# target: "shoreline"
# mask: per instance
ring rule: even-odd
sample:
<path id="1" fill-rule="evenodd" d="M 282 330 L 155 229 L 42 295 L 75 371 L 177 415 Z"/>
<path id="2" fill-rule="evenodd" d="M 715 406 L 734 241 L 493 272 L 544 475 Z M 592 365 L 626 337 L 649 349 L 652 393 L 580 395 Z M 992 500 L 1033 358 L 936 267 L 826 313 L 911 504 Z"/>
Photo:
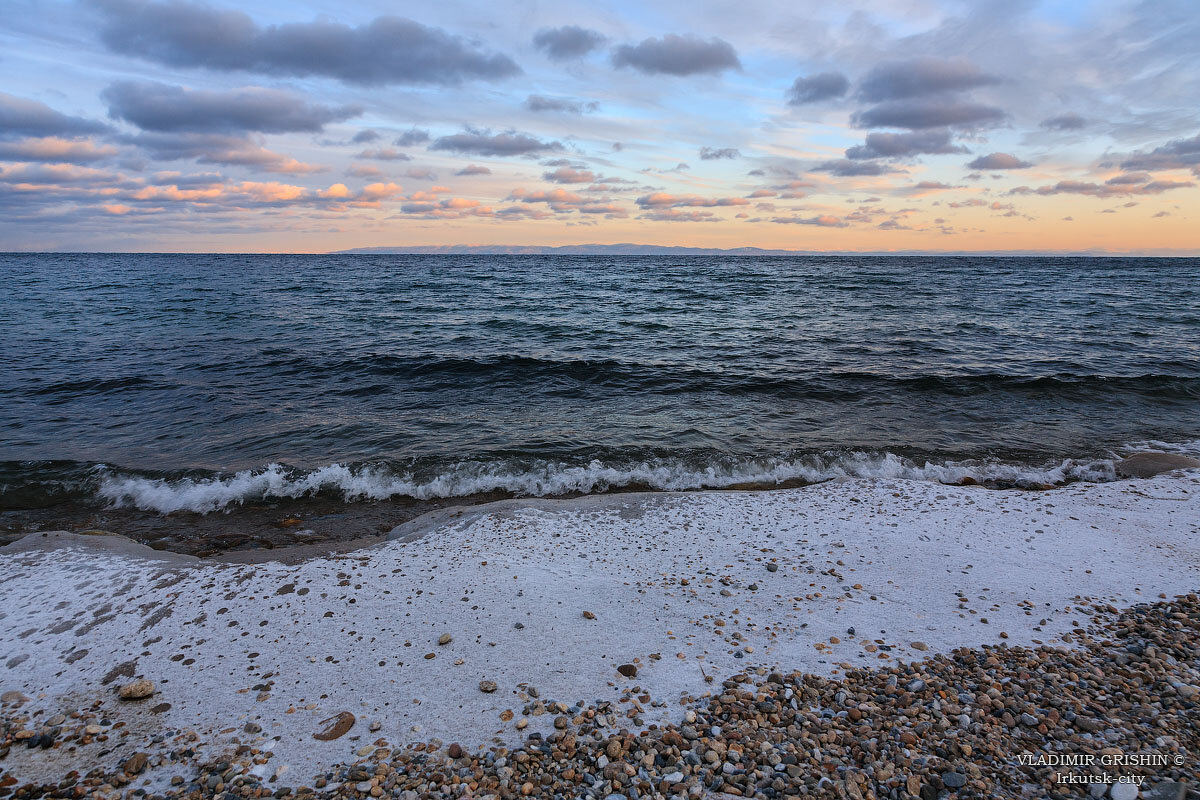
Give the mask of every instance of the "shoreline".
<path id="1" fill-rule="evenodd" d="M 269 560 L 296 560 L 325 553 L 343 552 L 386 540 L 394 528 L 417 523 L 431 513 L 436 518 L 456 517 L 461 512 L 509 502 L 582 502 L 591 497 L 700 494 L 714 492 L 751 492 L 809 488 L 838 479 L 907 480 L 915 476 L 902 469 L 900 474 L 877 476 L 838 475 L 751 480 L 708 488 L 697 487 L 669 489 L 638 482 L 591 491 L 570 491 L 559 494 L 534 495 L 498 490 L 423 499 L 407 496 L 378 499 L 334 499 L 324 495 L 268 496 L 206 512 L 186 511 L 161 512 L 138 508 L 100 507 L 77 500 L 43 508 L 9 508 L 0 513 L 0 546 L 14 542 L 27 534 L 60 529 L 82 534 L 115 533 L 158 549 L 226 561 L 253 563 Z M 1108 464 L 1109 480 L 1061 479 L 1047 483 L 1035 481 L 1036 471 L 1021 478 L 975 475 L 958 467 L 939 477 L 925 475 L 919 479 L 949 486 L 978 486 L 997 491 L 1051 491 L 1075 484 L 1149 478 L 1172 470 L 1200 469 L 1200 460 L 1179 453 L 1140 451 Z M 1058 467 L 1063 471 L 1070 459 Z M 1039 478 L 1049 480 L 1048 472 Z"/>
<path id="2" fill-rule="evenodd" d="M 1103 484 L 1075 484 L 1050 492 L 1001 492 L 912 481 L 848 479 L 788 490 L 594 495 L 574 500 L 517 500 L 443 511 L 392 531 L 394 538 L 366 548 L 292 562 L 233 563 L 162 553 L 115 536 L 37 535 L 0 549 L 0 579 L 11 598 L 0 619 L 0 690 L 31 698 L 18 708 L 3 706 L 6 720 L 39 711 L 35 724 L 83 709 L 122 727 L 100 726 L 109 740 L 41 750 L 15 746 L 1 765 L 21 782 L 94 763 L 118 768 L 157 736 L 170 743 L 195 731 L 190 759 L 149 766 L 136 779 L 164 789 L 173 775 L 192 781 L 197 765 L 244 746 L 273 754 L 253 767 L 275 786 L 305 784 L 383 738 L 392 749 L 420 741 L 460 742 L 463 749 L 516 744 L 534 731 L 548 738 L 560 713 L 524 714 L 531 705 L 556 699 L 569 709 L 602 701 L 635 714 L 620 723 L 631 730 L 672 723 L 730 676 L 755 667 L 833 676 L 983 645 L 1059 646 L 1093 616 L 1092 607 L 1114 608 L 1195 591 L 1200 585 L 1200 476 L 1193 473 Z M 151 701 L 118 701 L 114 688 L 137 677 L 156 683 Z M 311 737 L 340 712 L 354 713 L 356 724 L 343 736 L 324 743 Z M 635 680 L 617 673 L 623 663 L 637 667 Z M 495 681 L 497 692 L 480 692 L 480 681 Z"/>

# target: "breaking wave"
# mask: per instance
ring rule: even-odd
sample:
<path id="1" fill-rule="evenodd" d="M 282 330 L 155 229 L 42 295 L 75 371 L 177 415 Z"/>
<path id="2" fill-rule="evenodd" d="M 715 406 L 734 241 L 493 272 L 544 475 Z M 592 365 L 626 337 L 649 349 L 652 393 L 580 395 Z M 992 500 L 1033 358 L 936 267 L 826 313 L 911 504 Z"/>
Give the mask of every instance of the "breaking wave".
<path id="1" fill-rule="evenodd" d="M 307 471 L 276 464 L 223 476 L 168 479 L 102 471 L 95 495 L 114 507 L 169 513 L 181 511 L 204 513 L 226 510 L 246 502 L 321 495 L 335 496 L 347 502 L 408 498 L 416 500 L 461 497 L 491 493 L 539 497 L 597 493 L 622 489 L 687 490 L 794 485 L 844 477 L 924 480 L 948 483 L 974 482 L 997 487 L 1035 487 L 1081 481 L 1099 482 L 1116 480 L 1115 458 L 1068 459 L 1039 466 L 994 460 L 918 461 L 891 453 L 851 452 L 789 458 L 729 459 L 697 465 L 680 458 L 656 458 L 617 464 L 596 460 L 581 465 L 545 460 L 520 463 L 465 461 L 448 465 L 431 475 L 380 465 L 349 466 L 333 464 Z"/>

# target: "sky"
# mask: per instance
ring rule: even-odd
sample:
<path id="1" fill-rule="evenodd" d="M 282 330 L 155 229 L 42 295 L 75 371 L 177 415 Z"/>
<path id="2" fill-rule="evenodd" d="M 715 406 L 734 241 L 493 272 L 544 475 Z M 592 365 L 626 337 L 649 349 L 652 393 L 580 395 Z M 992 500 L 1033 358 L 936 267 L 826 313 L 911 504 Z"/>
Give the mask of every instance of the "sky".
<path id="1" fill-rule="evenodd" d="M 800 0 L 593 2 L 527 0 L 423 3 L 365 0 L 234 3 L 224 0 L 8 0 L 0 29 L 0 250 L 314 252 L 372 246 L 615 243 L 849 251 L 1022 250 L 1200 254 L 1200 5 L 1193 0 L 1116 1 Z"/>

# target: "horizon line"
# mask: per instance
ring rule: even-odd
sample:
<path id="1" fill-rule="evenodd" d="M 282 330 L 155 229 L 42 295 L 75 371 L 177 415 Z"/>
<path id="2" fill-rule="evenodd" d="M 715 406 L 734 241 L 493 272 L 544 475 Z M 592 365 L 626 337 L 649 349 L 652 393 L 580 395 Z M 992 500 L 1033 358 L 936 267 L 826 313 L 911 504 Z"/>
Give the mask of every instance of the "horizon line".
<path id="1" fill-rule="evenodd" d="M 565 245 L 460 245 L 369 246 L 335 250 L 227 250 L 216 251 L 194 250 L 0 250 L 0 255 L 278 255 L 446 255 L 471 253 L 483 255 L 548 255 L 557 253 L 576 255 L 653 255 L 657 252 L 693 255 L 796 256 L 925 256 L 942 257 L 965 256 L 1029 256 L 1091 258 L 1200 258 L 1200 249 L 1169 248 L 1120 251 L 1115 250 L 1031 249 L 924 250 L 920 249 L 894 250 L 797 250 L 748 246 L 725 248 L 681 245 L 661 245 L 626 243 L 582 243 Z M 619 248 L 641 249 L 648 252 L 611 252 Z M 594 249 L 607 252 L 587 253 L 584 249 Z"/>

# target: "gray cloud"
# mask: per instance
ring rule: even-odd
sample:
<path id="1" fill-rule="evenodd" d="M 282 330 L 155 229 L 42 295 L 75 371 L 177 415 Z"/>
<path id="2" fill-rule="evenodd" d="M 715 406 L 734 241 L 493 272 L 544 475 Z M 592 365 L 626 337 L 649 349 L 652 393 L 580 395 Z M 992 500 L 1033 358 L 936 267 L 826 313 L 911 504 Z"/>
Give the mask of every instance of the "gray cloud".
<path id="1" fill-rule="evenodd" d="M 647 74 L 666 74 L 678 76 L 720 72 L 727 69 L 740 69 L 741 65 L 734 48 L 727 42 L 715 37 L 706 41 L 691 35 L 683 36 L 668 34 L 659 39 L 648 38 L 636 45 L 621 45 L 614 50 L 612 60 L 615 67 L 630 67 Z"/>
<path id="2" fill-rule="evenodd" d="M 864 128 L 895 127 L 915 130 L 950 127 L 972 128 L 1002 121 L 1006 116 L 1005 112 L 995 107 L 967 101 L 936 99 L 919 101 L 897 101 L 887 102 L 856 113 L 852 117 L 852 122 L 855 126 Z"/>
<path id="3" fill-rule="evenodd" d="M 598 32 L 573 25 L 566 25 L 556 28 L 549 28 L 538 31 L 533 38 L 534 45 L 546 53 L 549 58 L 559 61 L 578 58 L 586 55 L 606 42 L 606 37 Z"/>
<path id="4" fill-rule="evenodd" d="M 487 175 L 492 174 L 490 169 L 488 167 L 471 164 L 453 173 L 458 176 Z"/>
<path id="5" fill-rule="evenodd" d="M 778 217 L 771 220 L 772 222 L 782 224 L 794 224 L 811 225 L 823 227 L 847 227 L 847 223 L 835 216 L 829 215 L 821 215 L 810 217 Z"/>
<path id="6" fill-rule="evenodd" d="M 907 133 L 872 133 L 867 136 L 864 144 L 848 148 L 845 152 L 845 158 L 855 160 L 881 158 L 904 158 L 922 154 L 968 153 L 967 148 L 951 143 L 951 133 L 943 128 Z"/>
<path id="7" fill-rule="evenodd" d="M 1152 181 L 1143 185 L 1128 182 L 1099 184 L 1075 180 L 1064 180 L 1052 185 L 1046 185 L 1034 189 L 1027 186 L 1021 186 L 1010 190 L 1009 194 L 1035 194 L 1044 195 L 1067 194 L 1078 194 L 1102 198 L 1133 195 L 1159 194 L 1168 190 L 1193 187 L 1195 183 L 1188 181 L 1172 181 L 1166 180 Z"/>
<path id="8" fill-rule="evenodd" d="M 961 188 L 965 187 L 947 184 L 939 181 L 925 180 L 912 185 L 898 188 L 894 190 L 896 194 L 905 195 L 918 195 Z"/>
<path id="9" fill-rule="evenodd" d="M 350 141 L 357 144 L 363 144 L 376 141 L 380 138 L 380 134 L 378 132 L 371 129 L 364 129 L 359 131 L 352 137 Z"/>
<path id="10" fill-rule="evenodd" d="M 708 198 L 695 195 L 674 195 L 664 192 L 656 192 L 637 198 L 636 202 L 640 207 L 649 209 L 658 208 L 703 207 L 724 207 L 749 205 L 749 199 L 736 197 Z"/>
<path id="11" fill-rule="evenodd" d="M 1040 127 L 1051 130 L 1058 130 L 1062 131 L 1071 130 L 1078 130 L 1083 128 L 1087 125 L 1087 121 L 1081 116 L 1075 113 L 1071 112 L 1045 119 L 1040 123 Z"/>
<path id="12" fill-rule="evenodd" d="M 157 3 L 152 0 L 88 0 L 104 17 L 100 37 L 111 50 L 175 67 L 198 67 L 226 71 L 247 71 L 294 77 L 324 76 L 359 85 L 418 84 L 454 85 L 468 79 L 498 80 L 522 71 L 509 57 L 487 51 L 461 37 L 400 17 L 382 16 L 358 27 L 326 21 L 260 26 L 242 11 L 222 10 L 184 0 Z"/>
<path id="13" fill-rule="evenodd" d="M 99 122 L 63 114 L 40 102 L 29 100 L 0 92 L 0 136 L 64 136 L 73 137 L 102 132 L 108 127 Z"/>
<path id="14" fill-rule="evenodd" d="M 593 171 L 577 169 L 569 166 L 562 166 L 552 171 L 542 174 L 543 179 L 551 182 L 564 184 L 592 183 L 598 181 L 598 177 Z"/>
<path id="15" fill-rule="evenodd" d="M 969 169 L 980 170 L 1000 170 L 1021 169 L 1034 166 L 1032 162 L 1024 161 L 1011 154 L 998 152 L 994 152 L 974 159 L 966 165 Z"/>
<path id="16" fill-rule="evenodd" d="M 1188 139 L 1173 140 L 1147 153 L 1134 153 L 1121 163 L 1122 169 L 1152 171 L 1190 168 L 1194 170 L 1200 170 L 1200 133 Z"/>
<path id="17" fill-rule="evenodd" d="M 557 112 L 579 114 L 596 111 L 599 107 L 599 103 L 548 97 L 540 95 L 529 95 L 525 104 L 527 110 L 535 112 Z"/>
<path id="18" fill-rule="evenodd" d="M 357 154 L 356 158 L 391 161 L 411 161 L 412 157 L 404 153 L 391 148 L 385 147 L 365 150 Z"/>
<path id="19" fill-rule="evenodd" d="M 1105 183 L 1109 185 L 1119 185 L 1142 184 L 1152 181 L 1154 176 L 1147 172 L 1135 172 L 1133 173 L 1127 173 L 1108 179 Z"/>
<path id="20" fill-rule="evenodd" d="M 825 72 L 806 77 L 797 77 L 788 91 L 787 96 L 789 105 L 802 105 L 843 96 L 849 88 L 849 81 L 843 74 L 835 72 Z"/>
<path id="21" fill-rule="evenodd" d="M 741 156 L 740 151 L 734 148 L 714 148 L 705 146 L 700 148 L 699 152 L 699 156 L 701 160 L 735 159 Z"/>
<path id="22" fill-rule="evenodd" d="M 410 146 L 427 142 L 431 139 L 429 132 L 424 130 L 414 128 L 401 134 L 393 140 L 393 144 L 397 146 Z"/>
<path id="23" fill-rule="evenodd" d="M 303 174 L 324 171 L 321 167 L 306 164 L 266 149 L 260 144 L 247 137 L 205 133 L 170 133 L 144 132 L 137 135 L 121 137 L 121 141 L 139 147 L 156 160 L 194 160 L 198 163 L 245 166 L 268 172 L 284 174 Z"/>
<path id="24" fill-rule="evenodd" d="M 117 82 L 103 91 L 100 96 L 108 103 L 110 116 L 129 122 L 144 130 L 162 132 L 230 133 L 250 131 L 272 133 L 320 131 L 326 123 L 344 120 L 362 113 L 361 107 L 347 106 L 336 108 L 308 104 L 303 99 L 281 91 L 258 88 L 242 88 L 223 92 L 187 89 L 183 87 L 147 82 Z"/>
<path id="25" fill-rule="evenodd" d="M 515 156 L 563 150 L 562 144 L 557 141 L 544 142 L 528 134 L 512 131 L 508 131 L 494 134 L 487 130 L 469 128 L 463 133 L 440 137 L 430 145 L 430 149 L 489 156 Z"/>
<path id="26" fill-rule="evenodd" d="M 845 159 L 826 161 L 812 169 L 813 172 L 827 172 L 841 177 L 864 176 L 876 176 L 896 171 L 892 167 L 873 161 L 860 161 Z"/>
<path id="27" fill-rule="evenodd" d="M 6 160 L 30 162 L 84 164 L 104 160 L 117 154 L 117 149 L 108 145 L 98 145 L 89 140 L 74 141 L 55 137 L 53 138 L 34 138 L 17 141 L 0 141 L 0 160 Z"/>
<path id="28" fill-rule="evenodd" d="M 917 57 L 912 59 L 882 63 L 872 69 L 863 80 L 859 89 L 859 96 L 868 101 L 875 102 L 914 97 L 944 92 L 960 91 L 998 82 L 998 78 L 984 73 L 968 60 L 960 58 Z"/>

